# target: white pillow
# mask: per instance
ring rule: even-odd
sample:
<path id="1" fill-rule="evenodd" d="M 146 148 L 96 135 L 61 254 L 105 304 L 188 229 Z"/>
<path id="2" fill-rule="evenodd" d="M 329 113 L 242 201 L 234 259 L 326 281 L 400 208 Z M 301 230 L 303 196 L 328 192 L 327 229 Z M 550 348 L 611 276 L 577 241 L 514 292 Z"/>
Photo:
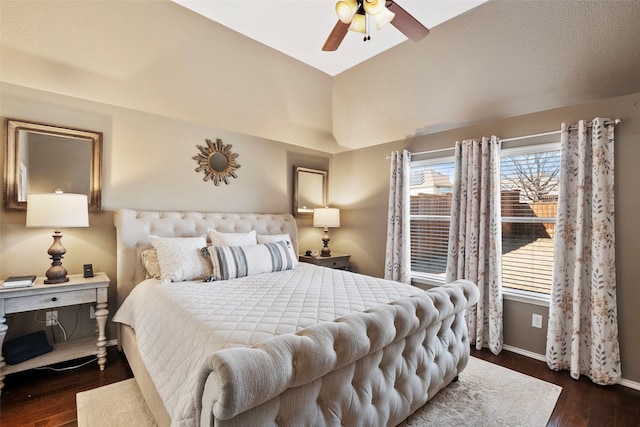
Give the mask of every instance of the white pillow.
<path id="1" fill-rule="evenodd" d="M 211 245 L 208 249 L 213 267 L 213 273 L 209 280 L 224 280 L 258 274 L 279 271 L 291 270 L 298 264 L 297 256 L 293 256 L 293 250 L 291 242 L 284 241 L 246 246 L 229 246 L 225 247 L 221 246 L 215 247 Z"/>
<path id="2" fill-rule="evenodd" d="M 154 248 L 156 249 L 160 266 L 161 276 L 163 282 L 173 282 L 202 279 L 209 277 L 212 273 L 212 267 L 208 258 L 202 254 L 202 248 L 206 247 L 207 243 L 204 235 L 199 237 L 177 238 L 160 237 L 152 235 L 149 238 Z"/>
<path id="3" fill-rule="evenodd" d="M 253 245 L 257 244 L 256 231 L 252 230 L 251 232 L 245 233 L 224 233 L 211 229 L 207 229 L 208 233 L 212 246 L 240 246 Z"/>

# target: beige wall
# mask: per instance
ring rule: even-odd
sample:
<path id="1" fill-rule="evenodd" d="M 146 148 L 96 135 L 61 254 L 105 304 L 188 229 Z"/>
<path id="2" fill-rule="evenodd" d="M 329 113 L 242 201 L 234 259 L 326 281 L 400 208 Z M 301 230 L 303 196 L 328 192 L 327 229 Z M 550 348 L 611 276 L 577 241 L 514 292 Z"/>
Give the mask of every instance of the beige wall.
<path id="1" fill-rule="evenodd" d="M 184 120 L 209 126 L 294 144 L 304 141 L 304 146 L 329 152 L 337 148 L 332 132 L 331 103 L 332 80 L 330 76 L 252 40 L 167 0 L 150 1 L 4 1 L 0 3 L 2 81 L 13 84 Z"/>
<path id="2" fill-rule="evenodd" d="M 293 165 L 329 170 L 330 154 L 278 142 L 161 116 L 5 84 L 0 84 L 0 116 L 73 127 L 103 132 L 104 140 L 102 213 L 90 215 L 90 228 L 64 230 L 63 244 L 68 251 L 62 263 L 70 273 L 81 273 L 83 264 L 92 263 L 95 271 L 105 271 L 113 281 L 109 292 L 111 313 L 115 308 L 116 293 L 115 230 L 113 224 L 113 210 L 123 207 L 138 209 L 225 212 L 292 212 Z M 47 253 L 53 230 L 25 228 L 25 212 L 2 212 L 0 216 L 0 276 L 35 274 L 42 276 L 50 264 Z M 203 173 L 194 171 L 198 163 L 191 157 L 199 153 L 196 145 L 205 145 L 205 138 L 220 138 L 238 154 L 238 179 L 231 178 L 230 185 L 215 186 L 211 181 L 203 182 Z M 26 331 L 41 327 L 32 322 L 30 314 L 9 317 L 9 338 Z M 321 240 L 321 230 L 310 228 L 301 232 L 300 244 L 311 245 Z M 78 334 L 93 333 L 86 306 L 80 316 Z M 61 320 L 66 326 L 75 324 L 76 308 L 60 309 Z M 300 220 L 301 227 L 310 226 L 310 220 Z M 109 339 L 116 337 L 110 327 Z"/>
<path id="3" fill-rule="evenodd" d="M 340 145 L 352 148 L 404 139 L 407 135 L 430 134 L 492 120 L 526 114 L 640 91 L 638 72 L 640 68 L 640 32 L 637 27 L 640 16 L 640 1 L 566 1 L 546 0 L 528 1 L 492 0 L 431 29 L 431 33 L 419 43 L 406 42 L 336 76 L 334 85 L 333 116 L 334 135 Z"/>
<path id="4" fill-rule="evenodd" d="M 485 123 L 478 125 L 409 139 L 379 146 L 333 155 L 331 173 L 337 185 L 332 186 L 332 196 L 336 205 L 343 208 L 343 226 L 332 234 L 333 250 L 351 253 L 354 264 L 360 272 L 376 276 L 383 276 L 389 175 L 389 161 L 385 158 L 391 151 L 405 147 L 413 152 L 451 147 L 456 140 L 491 135 L 507 138 L 559 129 L 561 122 L 574 123 L 581 119 L 591 119 L 596 116 L 622 119 L 622 123 L 615 128 L 616 195 L 616 230 L 617 286 L 622 372 L 625 379 L 640 382 L 640 342 L 637 338 L 637 328 L 640 322 L 640 289 L 637 284 L 640 273 L 640 265 L 637 261 L 637 243 L 640 238 L 640 223 L 637 219 L 640 203 L 638 195 L 640 147 L 640 93 Z M 506 300 L 504 319 L 505 344 L 539 354 L 545 354 L 545 330 L 531 328 L 531 313 L 543 314 L 545 327 L 549 313 L 547 308 Z"/>

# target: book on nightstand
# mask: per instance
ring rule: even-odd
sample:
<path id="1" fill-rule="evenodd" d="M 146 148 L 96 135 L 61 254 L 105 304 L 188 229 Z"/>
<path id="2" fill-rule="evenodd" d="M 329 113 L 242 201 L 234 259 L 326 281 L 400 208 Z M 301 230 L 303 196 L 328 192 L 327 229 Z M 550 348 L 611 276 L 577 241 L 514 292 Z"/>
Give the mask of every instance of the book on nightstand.
<path id="1" fill-rule="evenodd" d="M 9 277 L 3 281 L 3 288 L 29 287 L 34 285 L 36 279 L 36 275 L 29 275 L 25 276 L 13 276 Z"/>

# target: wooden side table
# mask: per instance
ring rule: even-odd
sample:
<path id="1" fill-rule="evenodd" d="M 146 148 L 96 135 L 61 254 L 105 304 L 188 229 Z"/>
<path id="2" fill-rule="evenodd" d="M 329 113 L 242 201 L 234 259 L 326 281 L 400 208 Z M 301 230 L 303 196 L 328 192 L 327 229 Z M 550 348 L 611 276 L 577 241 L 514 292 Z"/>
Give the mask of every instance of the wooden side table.
<path id="1" fill-rule="evenodd" d="M 38 278 L 32 287 L 14 288 L 0 288 L 0 393 L 4 385 L 4 377 L 8 374 L 92 355 L 97 355 L 99 369 L 103 371 L 106 363 L 106 339 L 105 330 L 108 313 L 107 309 L 109 278 L 105 273 L 96 273 L 92 278 L 84 278 L 82 274 L 69 275 L 69 282 L 58 284 L 44 284 L 44 277 Z M 91 337 L 54 344 L 54 349 L 50 352 L 15 365 L 6 365 L 1 350 L 8 328 L 5 317 L 8 314 L 82 304 L 96 302 L 95 313 L 98 330 L 97 345 L 95 338 Z"/>
<path id="2" fill-rule="evenodd" d="M 318 256 L 316 257 L 304 255 L 299 255 L 299 261 L 304 262 L 335 269 L 340 269 L 344 270 L 348 269 L 349 263 L 350 255 L 347 254 L 331 253 L 331 255 L 327 257 Z"/>

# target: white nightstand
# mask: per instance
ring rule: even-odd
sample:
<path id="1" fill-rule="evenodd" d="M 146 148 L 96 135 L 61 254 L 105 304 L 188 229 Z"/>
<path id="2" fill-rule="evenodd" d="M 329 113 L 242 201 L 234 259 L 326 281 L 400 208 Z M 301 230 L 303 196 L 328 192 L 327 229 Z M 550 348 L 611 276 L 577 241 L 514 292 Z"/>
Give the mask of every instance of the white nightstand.
<path id="1" fill-rule="evenodd" d="M 91 355 L 97 355 L 99 368 L 103 371 L 106 361 L 106 342 L 105 327 L 108 314 L 107 310 L 109 278 L 105 273 L 96 273 L 94 277 L 84 278 L 82 274 L 74 275 L 69 275 L 69 282 L 58 284 L 44 284 L 44 277 L 37 279 L 35 285 L 31 287 L 5 289 L 0 286 L 0 392 L 4 385 L 4 377 L 9 374 Z M 97 345 L 94 337 L 53 344 L 54 350 L 50 352 L 15 365 L 6 365 L 1 350 L 8 328 L 5 317 L 8 314 L 96 302 L 95 313 L 98 329 Z"/>

